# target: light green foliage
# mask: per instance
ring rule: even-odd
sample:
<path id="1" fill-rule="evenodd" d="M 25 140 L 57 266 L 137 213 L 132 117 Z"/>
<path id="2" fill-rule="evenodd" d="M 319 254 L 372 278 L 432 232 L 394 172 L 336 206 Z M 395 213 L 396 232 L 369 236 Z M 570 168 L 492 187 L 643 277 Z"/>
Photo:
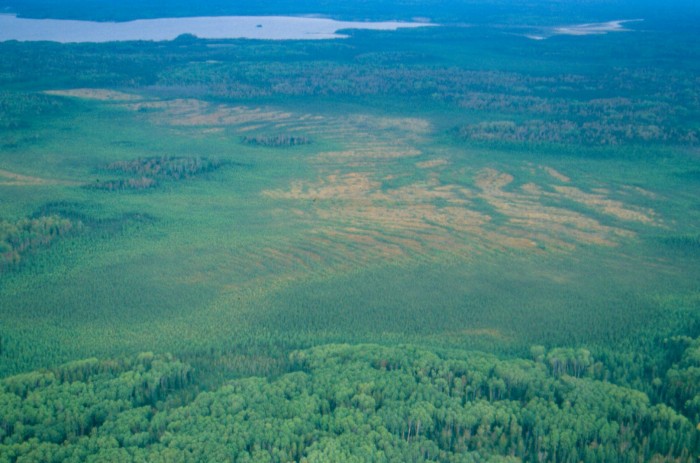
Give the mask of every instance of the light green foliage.
<path id="1" fill-rule="evenodd" d="M 205 461 L 353 461 L 534 461 L 555 458 L 559 461 L 632 461 L 662 458 L 692 462 L 700 437 L 689 420 L 663 405 L 652 405 L 643 393 L 588 379 L 551 376 L 542 366 L 528 361 L 501 361 L 485 355 L 453 352 L 438 354 L 408 346 L 396 347 L 331 345 L 290 354 L 296 371 L 272 380 L 249 378 L 230 382 L 213 391 L 200 393 L 187 403 L 166 405 L 167 395 L 177 395 L 190 384 L 189 369 L 177 361 L 145 355 L 133 361 L 105 363 L 89 361 L 58 368 L 54 372 L 8 378 L 3 382 L 1 429 L 6 430 L 0 448 L 7 459 L 34 457 L 36 461 L 55 461 L 59 458 L 113 458 L 117 445 L 131 459 Z M 153 383 L 161 387 L 158 397 L 153 396 Z M 76 379 L 77 370 L 85 373 Z"/>
<path id="2" fill-rule="evenodd" d="M 54 240 L 69 233 L 75 228 L 79 230 L 82 226 L 81 222 L 72 222 L 68 219 L 55 215 L 21 219 L 15 223 L 0 221 L 0 274 L 20 263 L 22 256 L 42 248 L 48 247 Z"/>

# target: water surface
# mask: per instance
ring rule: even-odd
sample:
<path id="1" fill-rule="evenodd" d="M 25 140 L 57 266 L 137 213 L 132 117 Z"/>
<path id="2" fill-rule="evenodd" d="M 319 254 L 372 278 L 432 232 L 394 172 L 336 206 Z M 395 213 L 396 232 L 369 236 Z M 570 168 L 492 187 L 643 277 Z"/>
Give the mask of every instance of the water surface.
<path id="1" fill-rule="evenodd" d="M 0 41 L 14 40 L 23 41 L 50 41 L 63 43 L 129 41 L 139 40 L 156 41 L 164 41 L 171 40 L 183 34 L 192 34 L 200 38 L 211 39 L 233 39 L 237 38 L 279 40 L 306 39 L 332 39 L 348 37 L 336 32 L 345 29 L 394 30 L 401 28 L 424 27 L 432 24 L 424 23 L 391 21 L 375 22 L 341 21 L 326 18 L 312 17 L 268 16 L 239 16 L 168 18 L 137 20 L 125 22 L 101 22 L 70 20 L 20 18 L 15 15 L 0 15 Z"/>

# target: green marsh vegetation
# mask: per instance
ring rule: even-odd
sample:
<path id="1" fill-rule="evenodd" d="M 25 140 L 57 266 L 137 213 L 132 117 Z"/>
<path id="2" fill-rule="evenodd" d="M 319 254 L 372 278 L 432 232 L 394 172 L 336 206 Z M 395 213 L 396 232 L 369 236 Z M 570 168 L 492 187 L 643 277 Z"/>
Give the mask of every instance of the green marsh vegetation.
<path id="1" fill-rule="evenodd" d="M 105 460 L 370 461 L 551 461 L 692 461 L 698 454 L 700 306 L 698 140 L 700 133 L 697 39 L 680 29 L 675 35 L 657 24 L 642 31 L 536 41 L 485 27 L 444 27 L 391 32 L 356 32 L 349 40 L 325 42 L 187 41 L 101 44 L 0 43 L 0 293 L 1 457 L 9 461 L 80 461 L 93 454 Z M 371 435 L 371 446 L 354 442 L 350 436 Z"/>

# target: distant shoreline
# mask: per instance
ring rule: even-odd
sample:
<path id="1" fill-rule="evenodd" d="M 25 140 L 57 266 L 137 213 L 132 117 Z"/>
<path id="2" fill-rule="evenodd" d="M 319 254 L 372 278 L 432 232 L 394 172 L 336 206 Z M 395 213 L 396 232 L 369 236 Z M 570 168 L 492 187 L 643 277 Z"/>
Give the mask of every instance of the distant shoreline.
<path id="1" fill-rule="evenodd" d="M 169 41 L 185 34 L 190 34 L 203 39 L 247 39 L 270 40 L 317 40 L 347 38 L 346 34 L 337 34 L 339 30 L 353 29 L 376 30 L 395 30 L 401 28 L 410 28 L 434 26 L 438 24 L 423 22 L 383 21 L 379 22 L 342 21 L 325 18 L 303 16 L 234 16 L 145 19 L 122 22 L 101 22 L 77 20 L 20 18 L 14 14 L 0 14 L 0 42 L 14 40 L 27 42 L 32 41 L 47 41 L 63 43 L 100 43 L 120 41 Z"/>
<path id="2" fill-rule="evenodd" d="M 577 36 L 602 35 L 612 32 L 628 32 L 632 30 L 627 28 L 623 25 L 628 23 L 645 21 L 642 19 L 626 19 L 624 20 L 617 20 L 595 23 L 589 23 L 560 26 L 549 27 L 534 33 L 524 34 L 525 37 L 535 40 L 544 40 L 551 37 L 561 35 Z"/>

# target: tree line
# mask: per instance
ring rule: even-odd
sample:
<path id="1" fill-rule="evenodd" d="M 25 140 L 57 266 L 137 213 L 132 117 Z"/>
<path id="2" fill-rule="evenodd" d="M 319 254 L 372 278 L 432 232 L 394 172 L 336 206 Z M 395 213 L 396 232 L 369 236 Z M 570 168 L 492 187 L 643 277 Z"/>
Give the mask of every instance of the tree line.
<path id="1" fill-rule="evenodd" d="M 613 146 L 634 143 L 669 143 L 695 145 L 700 141 L 700 134 L 695 130 L 647 123 L 641 124 L 630 119 L 608 118 L 600 117 L 589 121 L 578 121 L 563 119 L 548 120 L 542 119 L 532 119 L 519 122 L 504 120 L 473 123 L 456 128 L 458 137 L 467 141 L 523 143 L 546 143 Z"/>
<path id="2" fill-rule="evenodd" d="M 285 147 L 311 144 L 311 139 L 305 136 L 283 135 L 266 136 L 264 135 L 248 135 L 241 137 L 241 142 L 245 144 L 256 146 L 275 147 Z"/>
<path id="3" fill-rule="evenodd" d="M 91 359 L 75 362 L 57 368 L 7 378 L 0 382 L 0 461 L 84 461 L 88 459 L 119 461 L 233 461 L 312 462 L 345 461 L 538 462 L 542 461 L 579 462 L 695 461 L 700 447 L 700 434 L 692 422 L 666 405 L 653 405 L 644 393 L 590 378 L 571 376 L 564 370 L 554 371 L 540 360 L 500 360 L 487 354 L 459 351 L 432 351 L 410 346 L 382 347 L 374 345 L 327 345 L 291 353 L 289 359 L 292 371 L 272 379 L 253 377 L 232 380 L 210 391 L 196 390 L 196 372 L 173 357 L 144 354 L 134 358 L 102 361 Z M 585 357 L 584 351 L 573 354 Z"/>
<path id="4" fill-rule="evenodd" d="M 48 247 L 57 239 L 82 227 L 82 222 L 74 221 L 59 215 L 52 214 L 28 218 L 22 218 L 14 222 L 0 219 L 0 273 L 15 267 L 19 264 L 25 256 L 40 249 Z"/>
<path id="5" fill-rule="evenodd" d="M 111 191 L 126 190 L 143 190 L 157 187 L 163 181 L 177 181 L 191 178 L 218 169 L 223 163 L 200 156 L 186 157 L 156 156 L 158 157 L 144 157 L 127 161 L 119 161 L 108 164 L 105 168 L 106 171 L 127 175 L 129 177 L 106 180 L 98 180 L 93 183 L 86 185 L 88 188 Z"/>

